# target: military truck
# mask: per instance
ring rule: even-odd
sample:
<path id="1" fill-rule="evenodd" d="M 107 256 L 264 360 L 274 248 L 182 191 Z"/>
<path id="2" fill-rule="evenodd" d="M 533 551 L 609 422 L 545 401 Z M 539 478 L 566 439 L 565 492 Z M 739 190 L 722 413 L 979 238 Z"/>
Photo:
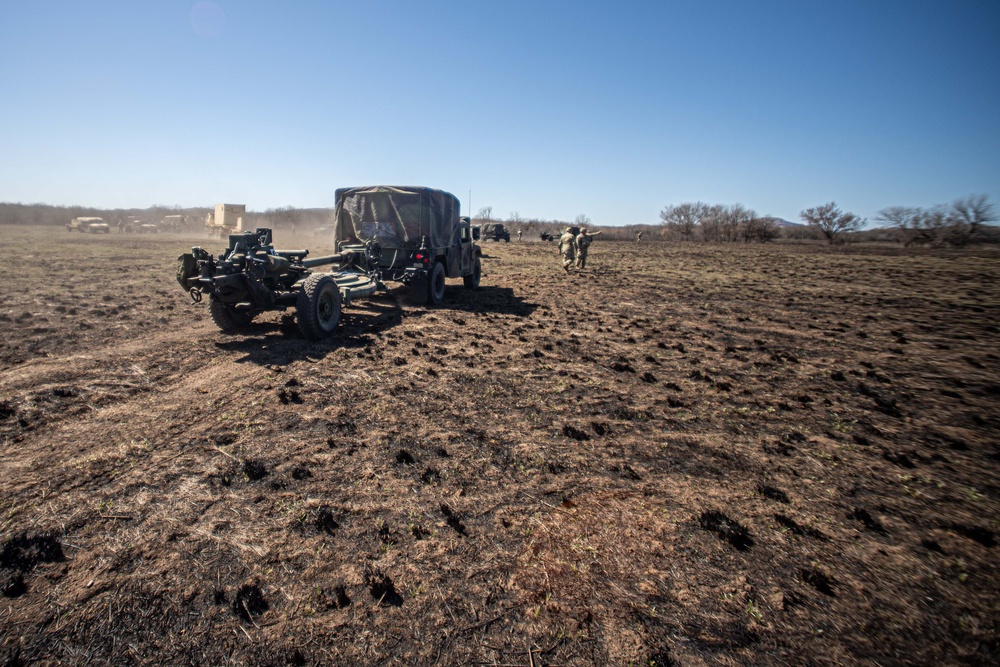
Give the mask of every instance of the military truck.
<path id="1" fill-rule="evenodd" d="M 542 241 L 558 241 L 564 231 L 552 232 L 543 231 L 539 233 Z M 569 229 L 574 238 L 579 235 L 581 227 L 577 226 L 570 226 Z"/>
<path id="2" fill-rule="evenodd" d="M 66 226 L 68 231 L 78 231 L 82 233 L 110 233 L 110 226 L 100 217 L 78 217 L 72 219 L 70 223 Z"/>
<path id="3" fill-rule="evenodd" d="M 510 234 L 508 230 L 506 230 L 503 223 L 487 223 L 481 226 L 481 232 L 483 240 L 492 240 L 496 242 L 503 240 L 509 243 L 510 241 Z"/>
<path id="4" fill-rule="evenodd" d="M 343 188 L 336 191 L 335 230 L 336 255 L 309 259 L 307 249 L 276 250 L 272 242 L 272 230 L 264 228 L 229 235 L 229 245 L 217 258 L 198 246 L 178 258 L 177 280 L 197 304 L 207 293 L 211 318 L 223 332 L 233 333 L 245 328 L 261 311 L 295 309 L 299 331 L 307 338 L 319 339 L 333 334 L 338 326 L 342 307 L 381 290 L 388 290 L 387 281 L 409 285 L 411 295 L 422 304 L 439 305 L 444 299 L 446 277 L 461 277 L 466 288 L 477 289 L 481 278 L 481 253 L 467 217 L 460 217 L 459 200 L 447 192 L 421 187 L 374 186 L 357 188 Z M 335 264 L 337 268 L 314 273 L 314 268 Z"/>
<path id="5" fill-rule="evenodd" d="M 221 239 L 230 234 L 235 234 L 243 231 L 243 223 L 246 216 L 246 206 L 241 204 L 217 204 L 212 212 L 207 215 L 205 228 L 209 237 Z"/>

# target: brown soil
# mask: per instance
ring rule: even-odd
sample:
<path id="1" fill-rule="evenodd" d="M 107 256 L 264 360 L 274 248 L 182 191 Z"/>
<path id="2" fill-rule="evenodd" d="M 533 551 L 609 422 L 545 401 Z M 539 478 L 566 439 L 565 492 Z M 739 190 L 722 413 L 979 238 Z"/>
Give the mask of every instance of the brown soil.
<path id="1" fill-rule="evenodd" d="M 0 297 L 0 656 L 8 664 L 159 664 L 836 665 L 994 664 L 1000 648 L 998 553 L 1000 490 L 1000 262 L 996 253 L 794 246 L 718 247 L 596 242 L 586 271 L 565 276 L 552 243 L 484 244 L 483 287 L 471 292 L 453 280 L 439 310 L 401 305 L 402 289 L 346 308 L 340 337 L 319 343 L 305 341 L 277 314 L 264 315 L 246 335 L 224 336 L 173 282 L 174 258 L 193 244 L 220 245 L 191 237 L 84 236 L 43 228 L 4 228 L 7 273 Z M 322 252 L 329 249 L 306 237 L 290 240 Z"/>

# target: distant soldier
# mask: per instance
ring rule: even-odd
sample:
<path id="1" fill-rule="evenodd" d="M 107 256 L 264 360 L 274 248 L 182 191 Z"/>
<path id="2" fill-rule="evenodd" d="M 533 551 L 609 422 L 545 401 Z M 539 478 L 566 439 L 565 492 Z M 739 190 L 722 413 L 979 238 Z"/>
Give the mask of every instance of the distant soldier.
<path id="1" fill-rule="evenodd" d="M 559 240 L 559 252 L 562 256 L 563 260 L 563 269 L 568 273 L 575 260 L 576 248 L 576 240 L 572 233 L 571 229 L 567 226 Z"/>
<path id="2" fill-rule="evenodd" d="M 124 221 L 120 219 L 117 224 L 118 229 L 119 233 L 123 233 L 125 225 Z"/>
<path id="3" fill-rule="evenodd" d="M 580 234 L 576 237 L 575 241 L 577 248 L 576 267 L 584 270 L 586 262 L 589 246 L 592 241 L 592 237 L 602 233 L 599 231 L 588 234 L 587 227 L 581 228 Z"/>
<path id="4" fill-rule="evenodd" d="M 642 238 L 642 232 L 641 230 L 637 232 L 636 241 L 637 242 L 641 242 Z"/>
<path id="5" fill-rule="evenodd" d="M 517 238 L 518 242 L 520 242 L 522 238 L 522 230 L 519 228 L 517 231 Z"/>

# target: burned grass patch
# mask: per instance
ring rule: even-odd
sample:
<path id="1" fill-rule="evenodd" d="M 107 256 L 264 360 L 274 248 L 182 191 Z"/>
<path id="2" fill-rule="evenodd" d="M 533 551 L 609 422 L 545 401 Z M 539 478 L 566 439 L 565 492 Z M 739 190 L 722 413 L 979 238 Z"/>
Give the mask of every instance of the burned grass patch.
<path id="1" fill-rule="evenodd" d="M 739 523 L 731 519 L 721 512 L 716 510 L 711 510 L 702 513 L 698 519 L 698 524 L 702 529 L 712 533 L 739 551 L 743 552 L 748 551 L 753 547 L 755 543 L 748 529 Z"/>
<path id="2" fill-rule="evenodd" d="M 392 293 L 363 315 L 346 308 L 341 336 L 317 345 L 283 333 L 278 315 L 262 315 L 256 333 L 225 338 L 181 290 L 165 288 L 179 247 L 216 244 L 201 238 L 81 238 L 44 229 L 6 227 L 12 257 L 46 251 L 46 262 L 22 262 L 17 290 L 0 292 L 0 440 L 9 443 L 0 453 L 1 597 L 0 661 L 17 652 L 20 663 L 319 664 L 529 664 L 551 664 L 767 664 L 804 655 L 845 662 L 944 664 L 960 659 L 987 664 L 994 637 L 996 531 L 997 445 L 1000 267 L 995 251 L 739 244 L 594 243 L 591 271 L 565 276 L 551 246 L 539 242 L 491 246 L 481 291 L 449 285 L 442 308 L 408 307 Z M 67 562 L 45 562 L 46 545 L 24 541 L 40 535 L 59 542 Z M 116 296 L 78 280 L 82 261 L 97 281 L 114 279 Z M 584 313 L 566 290 L 584 290 L 596 308 Z M 300 240 L 318 256 L 333 252 L 311 236 Z"/>
<path id="3" fill-rule="evenodd" d="M 250 624 L 255 624 L 254 619 L 265 613 L 270 607 L 260 587 L 256 584 L 245 584 L 237 590 L 231 607 L 234 614 L 243 621 Z"/>
<path id="4" fill-rule="evenodd" d="M 21 534 L 7 539 L 0 546 L 0 568 L 17 570 L 21 572 L 28 572 L 41 563 L 54 563 L 66 561 L 61 542 L 53 535 L 37 535 Z"/>

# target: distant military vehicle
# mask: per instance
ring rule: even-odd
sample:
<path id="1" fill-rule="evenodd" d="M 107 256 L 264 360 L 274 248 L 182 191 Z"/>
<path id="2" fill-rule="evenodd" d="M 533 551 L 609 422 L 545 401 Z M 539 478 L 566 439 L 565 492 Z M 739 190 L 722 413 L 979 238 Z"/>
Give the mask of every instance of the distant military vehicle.
<path id="1" fill-rule="evenodd" d="M 243 231 L 243 223 L 246 218 L 246 206 L 241 204 L 217 204 L 213 212 L 208 214 L 206 221 L 206 230 L 210 238 L 225 238 L 226 235 L 239 233 Z"/>
<path id="2" fill-rule="evenodd" d="M 481 226 L 481 234 L 483 240 L 492 240 L 496 242 L 503 240 L 509 243 L 510 241 L 510 234 L 508 230 L 506 230 L 503 223 L 487 223 Z"/>
<path id="3" fill-rule="evenodd" d="M 146 222 L 138 225 L 138 233 L 157 233 L 160 231 L 159 226 L 154 223 Z"/>
<path id="4" fill-rule="evenodd" d="M 67 231 L 78 231 L 82 233 L 110 233 L 110 227 L 101 217 L 78 217 L 72 219 L 67 226 Z"/>
<path id="5" fill-rule="evenodd" d="M 307 249 L 275 250 L 270 229 L 230 234 L 228 247 L 216 258 L 198 246 L 178 258 L 177 281 L 197 303 L 207 293 L 210 313 L 218 328 L 232 333 L 250 324 L 254 317 L 263 311 L 295 308 L 299 330 L 306 338 L 319 339 L 335 333 L 342 307 L 387 288 L 386 281 L 408 284 L 417 300 L 434 306 L 443 302 L 446 277 L 462 277 L 466 288 L 478 288 L 481 276 L 481 253 L 467 217 L 459 216 L 459 201 L 450 193 L 421 187 L 378 186 L 337 189 L 334 234 L 337 254 L 311 259 Z M 338 268 L 324 273 L 313 273 L 312 269 L 333 264 Z"/>
<path id="6" fill-rule="evenodd" d="M 542 241 L 558 241 L 563 232 L 550 232 L 544 231 L 539 233 Z M 569 228 L 571 233 L 575 238 L 580 232 L 580 227 L 576 226 L 572 226 Z"/>
<path id="7" fill-rule="evenodd" d="M 183 215 L 168 215 L 164 217 L 159 226 L 162 231 L 169 232 L 177 232 L 186 231 L 186 217 Z"/>

